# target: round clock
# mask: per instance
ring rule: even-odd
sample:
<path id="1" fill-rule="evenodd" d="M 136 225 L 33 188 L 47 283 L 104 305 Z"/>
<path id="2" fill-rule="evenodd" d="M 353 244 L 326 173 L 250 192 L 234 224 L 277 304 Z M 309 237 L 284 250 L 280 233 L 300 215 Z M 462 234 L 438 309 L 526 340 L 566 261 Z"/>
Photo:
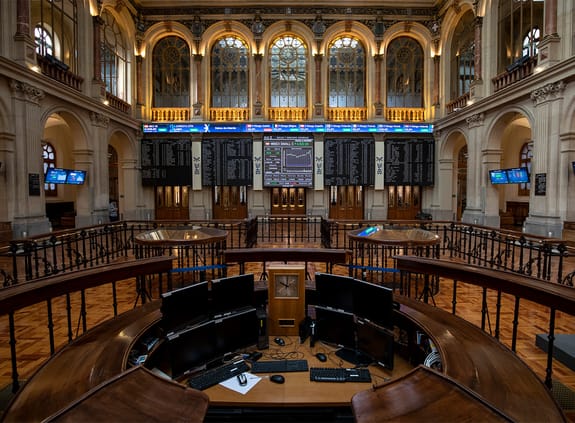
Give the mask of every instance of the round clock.
<path id="1" fill-rule="evenodd" d="M 298 275 L 297 274 L 293 275 L 276 275 L 275 286 L 275 297 L 297 297 L 299 294 L 299 286 Z"/>

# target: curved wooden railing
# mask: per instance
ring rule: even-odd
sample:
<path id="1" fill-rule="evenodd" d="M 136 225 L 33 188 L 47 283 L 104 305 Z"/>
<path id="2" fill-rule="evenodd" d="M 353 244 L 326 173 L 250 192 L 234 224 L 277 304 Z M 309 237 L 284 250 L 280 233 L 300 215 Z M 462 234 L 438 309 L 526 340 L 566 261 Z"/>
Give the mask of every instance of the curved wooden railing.
<path id="1" fill-rule="evenodd" d="M 545 383 L 550 389 L 552 385 L 552 375 L 555 332 L 555 315 L 558 310 L 575 317 L 575 290 L 570 287 L 527 276 L 514 274 L 500 270 L 488 269 L 484 267 L 442 260 L 411 256 L 395 256 L 397 268 L 402 272 L 402 283 L 400 290 L 404 295 L 417 297 L 419 294 L 413 290 L 418 288 L 413 284 L 410 275 L 438 276 L 446 279 L 453 280 L 452 306 L 451 313 L 457 315 L 457 285 L 463 283 L 474 285 L 483 288 L 483 299 L 481 329 L 486 330 L 486 321 L 490 314 L 486 306 L 487 296 L 487 290 L 495 291 L 497 296 L 497 304 L 495 312 L 495 328 L 494 337 L 499 340 L 500 334 L 499 329 L 503 313 L 501 307 L 501 294 L 508 294 L 514 297 L 511 343 L 511 351 L 516 351 L 519 323 L 519 311 L 521 300 L 530 301 L 549 308 L 549 320 L 547 354 L 548 353 Z M 426 296 L 428 301 L 433 296 Z"/>

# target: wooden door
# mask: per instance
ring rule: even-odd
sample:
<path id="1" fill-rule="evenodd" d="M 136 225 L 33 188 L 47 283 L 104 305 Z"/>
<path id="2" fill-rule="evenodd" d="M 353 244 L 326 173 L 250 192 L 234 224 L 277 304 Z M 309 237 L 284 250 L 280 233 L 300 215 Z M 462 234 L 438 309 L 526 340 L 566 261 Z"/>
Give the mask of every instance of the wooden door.
<path id="1" fill-rule="evenodd" d="M 245 219 L 248 217 L 247 198 L 247 187 L 243 186 L 215 186 L 212 191 L 213 215 L 213 219 Z"/>
<path id="2" fill-rule="evenodd" d="M 332 219 L 347 219 L 362 220 L 364 217 L 364 191 L 362 186 L 332 186 L 330 189 L 330 202 L 329 217 Z"/>
<path id="3" fill-rule="evenodd" d="M 271 214 L 274 215 L 306 215 L 306 195 L 305 188 L 298 187 L 300 188 L 272 188 L 271 205 Z"/>
<path id="4" fill-rule="evenodd" d="M 388 186 L 388 219 L 410 220 L 415 219 L 417 215 L 421 210 L 421 191 L 419 186 Z"/>
<path id="5" fill-rule="evenodd" d="M 189 186 L 156 186 L 155 191 L 155 220 L 189 220 Z"/>

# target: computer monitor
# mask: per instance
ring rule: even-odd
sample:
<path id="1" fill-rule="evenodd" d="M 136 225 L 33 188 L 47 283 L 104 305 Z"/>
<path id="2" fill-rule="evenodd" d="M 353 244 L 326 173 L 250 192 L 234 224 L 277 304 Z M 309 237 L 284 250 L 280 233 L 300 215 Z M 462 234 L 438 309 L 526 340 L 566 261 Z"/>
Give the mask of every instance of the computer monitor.
<path id="1" fill-rule="evenodd" d="M 214 329 L 215 339 L 215 350 L 216 354 L 222 356 L 257 344 L 259 332 L 259 322 L 255 308 L 250 308 L 239 311 L 214 320 L 215 325 Z"/>
<path id="2" fill-rule="evenodd" d="M 166 347 L 167 360 L 170 364 L 171 368 L 171 375 L 173 379 L 177 379 L 192 369 L 202 366 L 214 359 L 217 355 L 215 322 L 210 320 L 188 328 L 182 331 L 171 333 L 167 338 Z"/>
<path id="3" fill-rule="evenodd" d="M 387 287 L 355 279 L 353 286 L 353 311 L 355 315 L 387 328 L 392 329 L 394 324 L 393 319 L 394 314 L 393 307 L 393 290 Z"/>
<path id="4" fill-rule="evenodd" d="M 362 355 L 370 358 L 370 362 L 377 363 L 388 369 L 392 370 L 394 363 L 394 335 L 392 331 L 358 318 L 356 327 L 357 339 L 357 349 Z"/>
<path id="5" fill-rule="evenodd" d="M 66 183 L 69 184 L 79 185 L 84 184 L 85 180 L 86 172 L 83 170 L 68 170 L 67 173 Z"/>
<path id="6" fill-rule="evenodd" d="M 254 274 L 240 275 L 222 278 L 213 280 L 211 286 L 211 296 L 212 302 L 211 307 L 213 316 L 217 318 L 227 314 L 230 314 L 236 310 L 254 306 Z"/>
<path id="7" fill-rule="evenodd" d="M 316 340 L 320 340 L 324 342 L 345 348 L 355 349 L 355 328 L 354 315 L 348 312 L 336 310 L 320 306 L 315 306 L 316 330 Z"/>
<path id="8" fill-rule="evenodd" d="M 353 312 L 353 290 L 354 278 L 326 273 L 317 272 L 315 273 L 316 295 L 316 305 L 325 307 L 329 307 L 338 310 L 342 310 L 348 312 Z"/>
<path id="9" fill-rule="evenodd" d="M 508 176 L 506 170 L 502 169 L 499 169 L 495 170 L 490 170 L 489 172 L 491 184 L 505 184 L 509 183 L 508 178 Z"/>
<path id="10" fill-rule="evenodd" d="M 45 176 L 45 183 L 52 184 L 65 184 L 67 177 L 67 173 L 66 169 L 54 168 L 47 168 Z"/>
<path id="11" fill-rule="evenodd" d="M 162 301 L 161 307 L 162 319 L 160 324 L 165 334 L 182 329 L 187 326 L 209 318 L 209 290 L 208 281 L 191 284 L 185 287 L 167 292 L 161 295 Z"/>
<path id="12" fill-rule="evenodd" d="M 524 167 L 520 167 L 522 168 L 517 168 L 507 169 L 507 175 L 508 181 L 510 184 L 517 183 L 528 183 L 529 181 L 529 176 L 528 169 Z"/>

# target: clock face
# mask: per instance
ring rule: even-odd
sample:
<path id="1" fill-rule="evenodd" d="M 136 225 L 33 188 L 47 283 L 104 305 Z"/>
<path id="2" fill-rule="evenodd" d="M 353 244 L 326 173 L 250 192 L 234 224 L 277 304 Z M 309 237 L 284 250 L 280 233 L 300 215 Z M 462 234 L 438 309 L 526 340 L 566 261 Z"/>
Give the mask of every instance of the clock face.
<path id="1" fill-rule="evenodd" d="M 299 297 L 298 280 L 298 274 L 291 275 L 287 274 L 279 275 L 275 275 L 275 297 Z"/>

